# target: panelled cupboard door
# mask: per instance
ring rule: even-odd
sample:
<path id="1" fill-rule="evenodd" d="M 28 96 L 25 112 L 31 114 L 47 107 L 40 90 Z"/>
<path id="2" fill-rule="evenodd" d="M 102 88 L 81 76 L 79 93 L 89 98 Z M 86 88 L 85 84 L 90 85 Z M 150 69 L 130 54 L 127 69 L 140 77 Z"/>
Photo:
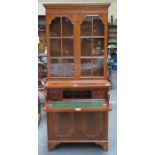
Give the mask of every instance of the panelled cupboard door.
<path id="1" fill-rule="evenodd" d="M 75 57 L 76 53 L 75 44 L 75 35 L 76 31 L 75 29 L 76 17 L 75 15 L 63 14 L 51 14 L 53 15 L 46 16 L 48 25 L 46 25 L 47 33 L 46 35 L 48 43 L 48 78 L 50 79 L 57 78 L 74 78 L 75 76 Z"/>
<path id="2" fill-rule="evenodd" d="M 107 38 L 106 34 L 107 34 L 106 16 L 102 14 L 87 14 L 89 13 L 82 14 L 82 13 L 78 15 L 78 29 L 79 47 L 79 51 L 78 49 L 79 56 L 78 56 L 80 64 L 80 73 L 79 77 L 82 78 L 102 78 L 106 79 L 106 67 L 108 66 L 104 65 L 107 63 L 107 44 L 106 40 Z"/>
<path id="3" fill-rule="evenodd" d="M 92 112 L 90 113 L 85 112 L 78 114 L 78 115 L 80 122 L 79 121 L 80 125 L 80 130 L 82 140 L 83 138 L 87 140 L 102 140 L 104 139 L 105 141 L 105 136 L 106 132 L 104 130 L 105 126 L 106 127 L 103 123 L 105 120 L 106 122 L 105 117 L 103 112 Z"/>
<path id="4" fill-rule="evenodd" d="M 48 119 L 48 136 L 50 140 L 55 139 L 61 139 L 65 140 L 72 139 L 75 137 L 75 113 L 69 113 L 63 112 L 65 113 L 61 112 L 63 113 L 48 113 L 47 117 Z"/>

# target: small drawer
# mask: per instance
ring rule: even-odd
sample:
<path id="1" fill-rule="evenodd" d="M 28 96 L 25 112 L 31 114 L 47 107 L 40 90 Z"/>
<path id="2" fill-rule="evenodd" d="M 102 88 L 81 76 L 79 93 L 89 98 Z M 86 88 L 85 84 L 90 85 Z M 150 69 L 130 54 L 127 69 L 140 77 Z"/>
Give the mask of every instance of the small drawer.
<path id="1" fill-rule="evenodd" d="M 50 90 L 50 95 L 53 95 L 51 96 L 56 95 L 61 95 L 62 94 L 62 90 L 58 89 L 59 90 L 53 89 Z"/>
<path id="2" fill-rule="evenodd" d="M 92 91 L 92 98 L 95 99 L 108 99 L 108 91 L 105 89 L 95 89 L 93 90 Z"/>
<path id="3" fill-rule="evenodd" d="M 55 101 L 62 100 L 62 90 L 60 89 L 52 89 L 48 90 L 48 99 L 51 100 Z"/>
<path id="4" fill-rule="evenodd" d="M 62 97 L 58 95 L 54 96 L 50 96 L 50 100 L 55 101 L 61 101 L 62 99 Z"/>
<path id="5" fill-rule="evenodd" d="M 96 90 L 96 94 L 99 95 L 101 95 L 105 92 L 102 90 Z"/>

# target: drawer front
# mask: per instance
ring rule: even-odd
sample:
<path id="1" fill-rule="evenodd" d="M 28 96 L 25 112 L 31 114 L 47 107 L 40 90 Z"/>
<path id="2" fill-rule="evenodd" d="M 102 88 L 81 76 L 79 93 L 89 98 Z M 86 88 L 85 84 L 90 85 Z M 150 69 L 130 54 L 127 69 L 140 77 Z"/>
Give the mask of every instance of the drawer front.
<path id="1" fill-rule="evenodd" d="M 51 100 L 55 101 L 62 100 L 62 90 L 60 89 L 52 89 L 48 90 L 48 99 Z"/>
<path id="2" fill-rule="evenodd" d="M 95 89 L 93 90 L 92 91 L 92 98 L 95 99 L 108 99 L 108 90 L 104 89 Z"/>

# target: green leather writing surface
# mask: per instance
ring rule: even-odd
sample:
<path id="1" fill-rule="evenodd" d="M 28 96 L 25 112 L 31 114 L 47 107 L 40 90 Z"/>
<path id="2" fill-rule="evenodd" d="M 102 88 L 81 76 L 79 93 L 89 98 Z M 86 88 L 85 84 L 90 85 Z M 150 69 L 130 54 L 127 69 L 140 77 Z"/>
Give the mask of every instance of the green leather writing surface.
<path id="1" fill-rule="evenodd" d="M 51 101 L 53 102 L 49 103 L 49 107 L 52 108 L 104 108 L 106 105 L 104 101 Z"/>

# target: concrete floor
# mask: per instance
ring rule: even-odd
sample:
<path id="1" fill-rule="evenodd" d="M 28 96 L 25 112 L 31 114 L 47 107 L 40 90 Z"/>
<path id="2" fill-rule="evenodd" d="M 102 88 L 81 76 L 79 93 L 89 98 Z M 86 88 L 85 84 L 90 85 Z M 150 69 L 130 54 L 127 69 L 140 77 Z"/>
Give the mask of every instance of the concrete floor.
<path id="1" fill-rule="evenodd" d="M 112 88 L 110 94 L 110 105 L 111 103 L 112 110 L 109 114 L 109 150 L 108 152 L 104 152 L 102 148 L 99 146 L 94 144 L 88 143 L 63 144 L 58 145 L 53 151 L 48 152 L 47 145 L 47 134 L 46 117 L 46 113 L 42 111 L 41 119 L 39 127 L 38 136 L 38 155 L 80 155 L 88 155 L 86 154 L 93 155 L 117 155 L 117 75 L 116 71 L 112 71 Z M 39 93 L 39 95 L 42 101 L 44 100 L 44 97 L 42 93 Z"/>

